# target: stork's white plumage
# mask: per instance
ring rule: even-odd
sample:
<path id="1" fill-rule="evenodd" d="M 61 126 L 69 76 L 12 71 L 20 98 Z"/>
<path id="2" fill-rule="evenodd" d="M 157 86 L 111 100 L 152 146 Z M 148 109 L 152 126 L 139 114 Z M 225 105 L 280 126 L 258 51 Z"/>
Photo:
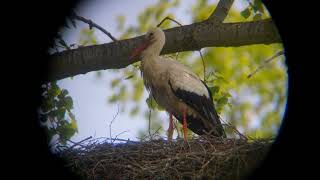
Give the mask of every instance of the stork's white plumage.
<path id="1" fill-rule="evenodd" d="M 142 57 L 141 70 L 145 86 L 150 92 L 158 104 L 164 108 L 170 115 L 170 122 L 168 132 L 168 139 L 172 141 L 173 126 L 172 115 L 174 115 L 179 121 L 183 123 L 185 141 L 187 141 L 187 127 L 195 133 L 200 135 L 209 133 L 209 134 L 220 137 L 225 137 L 225 133 L 222 126 L 218 115 L 215 110 L 210 91 L 204 82 L 200 79 L 190 70 L 182 64 L 176 61 L 159 56 L 162 49 L 165 43 L 165 33 L 159 28 L 155 28 L 147 33 L 145 41 L 138 47 L 134 51 L 130 58 Z"/>

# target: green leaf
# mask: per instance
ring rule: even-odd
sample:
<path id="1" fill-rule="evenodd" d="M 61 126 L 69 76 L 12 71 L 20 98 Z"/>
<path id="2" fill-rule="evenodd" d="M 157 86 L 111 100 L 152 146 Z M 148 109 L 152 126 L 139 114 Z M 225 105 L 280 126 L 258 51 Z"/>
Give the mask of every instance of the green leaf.
<path id="1" fill-rule="evenodd" d="M 60 138 L 60 142 L 63 144 L 65 144 L 66 140 L 68 140 L 76 133 L 77 129 L 74 129 L 72 124 L 70 123 L 66 123 L 65 125 L 61 126 L 60 126 L 56 129 L 58 134 Z"/>
<path id="2" fill-rule="evenodd" d="M 220 88 L 219 86 L 212 86 L 214 87 L 209 87 L 210 91 L 211 91 L 212 95 L 214 95 L 219 92 Z"/>
<path id="3" fill-rule="evenodd" d="M 42 109 L 45 113 L 46 112 L 50 110 L 54 107 L 54 103 L 52 98 L 45 98 L 43 102 Z"/>
<path id="4" fill-rule="evenodd" d="M 73 108 L 73 101 L 71 97 L 69 96 L 67 96 L 64 100 L 66 109 L 68 109 L 69 110 Z"/>
<path id="5" fill-rule="evenodd" d="M 223 91 L 222 96 L 228 98 L 233 96 L 228 92 L 224 92 Z"/>
<path id="6" fill-rule="evenodd" d="M 77 133 L 78 131 L 78 129 L 77 124 L 75 119 L 75 115 L 71 112 L 68 112 L 68 114 L 71 120 L 70 125 L 70 127 L 76 130 Z"/>
<path id="7" fill-rule="evenodd" d="M 154 109 L 155 109 L 156 105 L 156 103 L 154 99 L 151 94 L 150 94 L 148 98 L 147 97 L 146 102 L 149 108 Z"/>
<path id="8" fill-rule="evenodd" d="M 153 98 L 151 94 L 150 94 L 148 98 L 146 99 L 146 103 L 147 103 L 149 108 L 154 110 L 155 109 L 159 111 L 163 111 L 165 109 L 163 108 L 157 104 L 157 103 L 154 98 Z"/>
<path id="9" fill-rule="evenodd" d="M 131 75 L 125 78 L 125 80 L 126 80 L 130 79 L 134 77 L 134 75 Z"/>
<path id="10" fill-rule="evenodd" d="M 264 12 L 263 4 L 262 4 L 261 0 L 254 0 L 253 4 L 255 12 L 256 11 L 258 11 L 262 13 Z"/>
<path id="11" fill-rule="evenodd" d="M 55 83 L 51 83 L 51 85 L 48 93 L 50 97 L 51 96 L 55 97 L 58 96 L 60 94 L 61 90 L 57 84 Z"/>
<path id="12" fill-rule="evenodd" d="M 120 82 L 120 78 L 119 80 L 118 78 L 111 81 L 111 87 L 113 88 L 117 86 Z"/>
<path id="13" fill-rule="evenodd" d="M 251 14 L 251 12 L 248 6 L 247 8 L 240 12 L 241 16 L 243 16 L 246 20 Z"/>
<path id="14" fill-rule="evenodd" d="M 257 21 L 262 19 L 262 15 L 259 13 L 258 13 L 253 17 L 253 21 Z"/>
<path id="15" fill-rule="evenodd" d="M 69 94 L 68 90 L 64 89 L 61 91 L 61 93 L 64 97 L 65 96 Z"/>
<path id="16" fill-rule="evenodd" d="M 227 97 L 224 97 L 220 98 L 217 102 L 218 105 L 219 103 L 219 106 L 223 106 L 227 104 L 228 102 L 228 98 Z"/>
<path id="17" fill-rule="evenodd" d="M 118 101 L 119 97 L 120 96 L 116 94 L 112 94 L 108 99 L 109 104 L 110 103 L 113 103 L 117 101 Z"/>
<path id="18" fill-rule="evenodd" d="M 59 119 L 63 119 L 65 116 L 66 109 L 65 108 L 61 108 L 56 110 L 55 109 L 56 115 L 56 117 Z"/>
<path id="19" fill-rule="evenodd" d="M 58 96 L 58 97 L 60 100 L 65 98 L 65 95 L 66 97 L 69 93 L 68 90 L 64 89 L 62 90 L 61 91 L 61 92 Z"/>

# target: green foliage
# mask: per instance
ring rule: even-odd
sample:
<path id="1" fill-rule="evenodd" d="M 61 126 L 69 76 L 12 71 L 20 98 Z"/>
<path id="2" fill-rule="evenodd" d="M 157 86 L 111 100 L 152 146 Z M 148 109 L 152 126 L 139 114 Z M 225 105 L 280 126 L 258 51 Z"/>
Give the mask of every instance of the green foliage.
<path id="1" fill-rule="evenodd" d="M 152 5 L 148 7 L 141 13 L 140 14 L 137 19 L 138 21 L 138 26 L 130 26 L 126 28 L 118 28 L 118 29 L 122 34 L 119 39 L 125 39 L 140 35 L 147 32 L 151 27 L 155 27 L 161 20 L 168 16 L 168 17 L 175 18 L 173 12 L 169 12 L 168 10 L 172 8 L 176 7 L 180 4 L 179 0 L 166 1 L 160 0 L 154 5 Z M 160 26 L 165 29 L 171 27 L 172 22 L 170 21 L 166 21 Z M 116 18 L 118 25 L 117 27 L 122 27 L 123 23 L 121 19 L 118 18 L 122 16 L 120 15 Z"/>
<path id="2" fill-rule="evenodd" d="M 41 106 L 39 109 L 39 113 L 42 126 L 46 128 L 48 135 L 49 141 L 52 141 L 54 136 L 58 135 L 58 139 L 56 143 L 66 145 L 67 140 L 68 140 L 78 132 L 77 127 L 77 123 L 74 115 L 71 111 L 73 108 L 73 100 L 69 93 L 66 89 L 62 89 L 58 86 L 56 82 L 52 82 L 43 85 L 42 100 L 43 101 Z M 79 46 L 85 46 L 97 44 L 98 42 L 95 36 L 95 29 L 83 28 L 80 32 L 79 42 Z M 74 45 L 68 45 L 58 33 L 56 42 L 55 47 L 60 47 L 68 50 L 72 48 Z M 74 19 L 68 19 L 68 22 L 72 24 L 74 28 L 76 28 L 76 24 Z M 123 26 L 125 20 L 124 17 L 118 17 L 119 21 L 121 21 Z M 97 77 L 101 77 L 101 73 L 99 70 L 97 73 Z M 71 27 L 67 25 L 67 29 Z M 114 86 L 116 86 L 116 82 L 114 82 Z"/>
<path id="3" fill-rule="evenodd" d="M 216 47 L 203 49 L 203 55 L 207 70 L 206 75 L 206 82 L 211 92 L 217 110 L 224 120 L 234 125 L 246 134 L 252 137 L 266 137 L 275 135 L 280 124 L 286 101 L 287 74 L 283 56 L 279 57 L 248 80 L 247 75 L 254 71 L 262 62 L 283 48 L 281 44 L 263 45 L 261 44 L 238 47 Z M 129 111 L 131 115 L 136 115 L 138 111 L 144 110 L 139 108 L 144 101 L 142 98 L 145 93 L 142 80 L 139 74 L 139 62 L 119 71 L 117 76 L 110 84 L 116 94 L 108 96 L 109 103 L 120 103 L 124 108 L 129 101 L 135 104 L 134 108 Z M 150 6 L 140 13 L 137 25 L 118 29 L 122 33 L 121 38 L 128 38 L 143 34 L 151 28 L 156 26 L 162 19 L 168 16 L 174 19 L 174 11 L 175 7 L 179 6 L 179 1 L 159 1 L 155 4 Z M 224 22 L 236 22 L 253 21 L 271 17 L 260 0 L 248 0 L 248 6 L 243 10 L 231 9 Z M 203 66 L 198 52 L 182 52 L 166 56 L 177 60 L 189 66 L 199 77 L 203 77 Z M 191 12 L 193 22 L 198 22 L 207 19 L 214 10 L 217 4 L 210 4 L 205 0 L 201 0 L 194 3 L 188 11 Z M 160 120 L 156 113 L 163 110 L 158 106 L 150 94 L 145 101 L 150 109 L 152 109 L 152 120 L 153 124 L 159 124 Z M 179 26 L 169 20 L 161 26 L 163 29 Z M 142 112 L 148 121 L 149 109 Z M 122 27 L 122 20 L 118 19 L 119 27 Z M 141 130 L 141 134 L 147 134 L 147 130 Z M 233 136 L 232 131 L 228 131 L 229 136 Z M 252 127 L 255 121 L 258 126 Z"/>
<path id="4" fill-rule="evenodd" d="M 262 19 L 262 15 L 260 14 L 255 14 L 254 18 L 253 16 L 253 21 L 261 20 Z"/>
<path id="5" fill-rule="evenodd" d="M 155 100 L 151 94 L 149 94 L 149 96 L 146 100 L 146 102 L 149 108 L 153 110 L 164 111 L 164 108 L 163 108 L 157 104 Z"/>
<path id="6" fill-rule="evenodd" d="M 262 16 L 265 15 L 269 16 L 265 13 L 265 9 L 261 1 L 262 0 L 248 0 L 248 5 L 245 9 L 240 12 L 241 16 L 245 18 L 245 19 L 249 18 L 252 13 L 253 17 L 252 21 L 260 20 L 264 17 Z"/>
<path id="7" fill-rule="evenodd" d="M 264 8 L 262 3 L 261 0 L 254 0 L 253 3 L 252 7 L 256 13 L 256 11 L 258 11 L 262 13 L 264 13 Z"/>
<path id="8" fill-rule="evenodd" d="M 69 95 L 68 91 L 64 89 L 60 89 L 56 82 L 53 82 L 43 85 L 42 91 L 42 105 L 40 106 L 39 113 L 42 126 L 45 127 L 48 133 L 48 138 L 51 142 L 53 136 L 58 135 L 58 143 L 65 145 L 67 140 L 71 138 L 77 131 L 77 126 L 75 117 L 71 111 L 73 108 L 73 100 Z"/>
<path id="9" fill-rule="evenodd" d="M 249 7 L 248 7 L 242 11 L 241 11 L 240 15 L 241 13 L 241 17 L 242 15 L 246 20 L 251 14 L 251 12 Z"/>
<path id="10" fill-rule="evenodd" d="M 193 5 L 191 10 L 193 18 L 193 22 L 199 22 L 207 19 L 211 14 L 214 10 L 216 6 L 216 4 L 208 4 L 207 0 L 201 0 L 199 1 Z"/>

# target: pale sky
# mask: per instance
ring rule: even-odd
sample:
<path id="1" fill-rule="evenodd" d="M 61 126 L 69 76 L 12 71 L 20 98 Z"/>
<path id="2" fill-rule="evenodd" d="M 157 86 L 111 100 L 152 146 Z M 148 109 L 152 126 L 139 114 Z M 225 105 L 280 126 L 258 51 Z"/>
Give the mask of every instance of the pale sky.
<path id="1" fill-rule="evenodd" d="M 99 137 L 109 137 L 109 124 L 117 111 L 117 104 L 109 104 L 106 98 L 112 94 L 112 90 L 109 85 L 115 74 L 108 70 L 104 70 L 100 79 L 97 79 L 94 72 L 76 76 L 72 79 L 68 78 L 58 81 L 60 87 L 68 90 L 74 101 L 74 107 L 73 111 L 76 117 L 79 132 L 71 139 L 76 142 L 84 139 L 90 136 Z M 124 14 L 126 21 L 125 25 L 135 24 L 139 13 L 146 7 L 157 2 L 159 0 L 140 1 L 142 0 L 93 0 L 78 6 L 76 10 L 77 14 L 84 17 L 92 20 L 104 28 L 117 38 L 121 35 L 117 30 L 116 16 Z M 122 132 L 127 131 L 118 137 L 124 139 L 137 140 L 138 133 L 139 129 L 145 129 L 148 125 L 143 116 L 130 117 L 127 113 L 120 113 L 117 117 L 112 126 L 112 135 L 113 137 Z M 187 10 L 190 10 L 191 5 L 196 1 L 188 0 L 180 1 L 181 5 L 173 12 L 177 20 L 184 24 L 191 24 L 191 17 Z M 68 29 L 62 36 L 68 44 L 78 43 L 80 30 L 89 26 L 81 22 L 77 21 L 77 28 Z M 99 44 L 106 43 L 112 41 L 105 35 L 96 29 L 95 34 L 98 40 Z M 161 119 L 163 122 L 163 128 L 167 130 L 168 124 L 168 117 L 166 113 L 161 113 Z M 147 93 L 145 90 L 144 97 L 141 102 L 143 108 L 147 109 L 147 104 L 144 102 L 147 97 Z M 241 3 L 247 2 L 240 0 L 233 5 L 242 9 L 244 7 Z M 212 0 L 211 2 L 216 2 L 216 0 Z"/>

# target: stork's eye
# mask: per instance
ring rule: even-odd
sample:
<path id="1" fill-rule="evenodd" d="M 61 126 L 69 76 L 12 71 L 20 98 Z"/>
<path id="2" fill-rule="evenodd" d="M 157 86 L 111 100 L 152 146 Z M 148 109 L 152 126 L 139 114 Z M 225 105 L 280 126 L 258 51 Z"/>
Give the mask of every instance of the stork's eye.
<path id="1" fill-rule="evenodd" d="M 152 33 L 151 32 L 149 36 L 151 37 L 155 34 Z"/>

